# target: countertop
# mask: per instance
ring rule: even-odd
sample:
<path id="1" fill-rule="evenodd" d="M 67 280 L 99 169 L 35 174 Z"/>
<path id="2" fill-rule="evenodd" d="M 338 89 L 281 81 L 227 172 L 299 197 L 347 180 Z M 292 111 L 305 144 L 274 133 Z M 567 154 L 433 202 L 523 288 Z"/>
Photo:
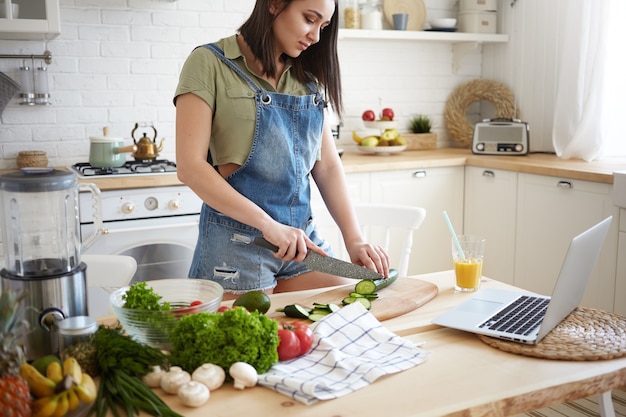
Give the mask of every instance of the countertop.
<path id="1" fill-rule="evenodd" d="M 214 415 L 223 417 L 252 415 L 314 417 L 377 417 L 390 414 L 396 417 L 473 416 L 507 416 L 540 408 L 567 400 L 581 398 L 606 392 L 626 385 L 626 357 L 611 360 L 581 361 L 548 360 L 522 356 L 501 351 L 486 344 L 473 334 L 441 327 L 431 324 L 432 318 L 473 295 L 457 293 L 453 289 L 454 271 L 443 271 L 404 279 L 416 278 L 437 285 L 439 293 L 434 299 L 412 312 L 382 322 L 390 331 L 417 343 L 421 343 L 430 354 L 426 362 L 406 371 L 380 378 L 370 385 L 338 399 L 322 401 L 309 407 L 264 387 L 253 387 L 242 392 L 234 389 L 231 383 L 213 392 L 208 402 L 199 408 L 186 408 L 179 403 L 177 397 L 155 390 L 174 410 L 188 417 Z M 271 295 L 272 308 L 298 302 L 309 298 L 320 290 L 304 291 Z M 506 284 L 483 277 L 481 287 L 512 289 Z"/>
<path id="2" fill-rule="evenodd" d="M 390 170 L 417 169 L 452 166 L 473 166 L 485 168 L 500 169 L 533 174 L 553 176 L 613 184 L 613 172 L 626 169 L 626 157 L 618 158 L 609 158 L 599 161 L 588 162 L 578 159 L 564 160 L 552 154 L 537 153 L 522 156 L 476 155 L 467 149 L 446 149 L 407 151 L 389 155 L 379 155 L 361 154 L 348 147 L 342 157 L 346 173 Z"/>
<path id="3" fill-rule="evenodd" d="M 373 172 L 378 171 L 412 169 L 422 169 L 438 167 L 467 166 L 507 170 L 526 173 L 559 177 L 571 179 L 613 184 L 613 172 L 626 170 L 626 157 L 612 158 L 589 162 L 577 159 L 564 160 L 552 154 L 535 153 L 523 156 L 475 155 L 468 149 L 458 149 L 448 148 L 444 149 L 407 151 L 389 155 L 375 155 L 358 153 L 353 146 L 345 148 L 342 159 L 346 173 Z M 156 174 L 152 175 L 87 178 L 80 178 L 81 182 L 95 183 L 101 190 L 109 190 L 181 185 L 175 174 Z"/>

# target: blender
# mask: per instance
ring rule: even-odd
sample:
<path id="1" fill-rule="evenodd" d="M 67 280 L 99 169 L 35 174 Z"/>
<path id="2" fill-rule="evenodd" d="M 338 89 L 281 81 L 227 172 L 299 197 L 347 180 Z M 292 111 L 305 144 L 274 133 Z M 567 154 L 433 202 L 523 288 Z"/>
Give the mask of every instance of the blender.
<path id="1" fill-rule="evenodd" d="M 81 250 L 92 244 L 98 236 L 102 227 L 100 212 L 100 190 L 93 184 L 79 184 L 75 173 L 49 168 L 24 168 L 0 176 L 0 198 L 5 268 L 0 271 L 0 291 L 15 290 L 27 292 L 24 301 L 29 330 L 22 340 L 27 359 L 32 360 L 45 355 L 58 353 L 58 333 L 56 324 L 63 319 L 76 316 L 88 316 L 86 266 L 80 259 Z M 92 194 L 96 231 L 81 243 L 78 207 L 78 193 L 85 190 Z"/>

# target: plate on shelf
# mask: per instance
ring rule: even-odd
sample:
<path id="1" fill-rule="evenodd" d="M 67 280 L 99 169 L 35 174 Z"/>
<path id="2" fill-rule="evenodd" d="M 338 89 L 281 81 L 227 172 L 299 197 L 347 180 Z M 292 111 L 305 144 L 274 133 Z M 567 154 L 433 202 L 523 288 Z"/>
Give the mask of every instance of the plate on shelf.
<path id="1" fill-rule="evenodd" d="M 383 12 L 388 23 L 393 27 L 393 19 L 392 15 L 398 13 L 407 13 L 408 15 L 407 30 L 412 31 L 420 31 L 423 29 L 426 18 L 426 9 L 423 0 L 384 0 L 383 5 Z"/>
<path id="2" fill-rule="evenodd" d="M 395 121 L 387 121 L 382 120 L 378 121 L 365 121 L 363 122 L 365 127 L 369 129 L 388 129 L 395 128 L 397 124 Z"/>
<path id="3" fill-rule="evenodd" d="M 425 31 L 440 32 L 455 32 L 459 29 L 455 28 L 431 28 L 429 29 L 425 29 Z"/>
<path id="4" fill-rule="evenodd" d="M 397 153 L 404 151 L 407 147 L 406 145 L 396 146 L 358 146 L 357 144 L 356 149 L 361 153 L 379 155 L 387 155 Z"/>

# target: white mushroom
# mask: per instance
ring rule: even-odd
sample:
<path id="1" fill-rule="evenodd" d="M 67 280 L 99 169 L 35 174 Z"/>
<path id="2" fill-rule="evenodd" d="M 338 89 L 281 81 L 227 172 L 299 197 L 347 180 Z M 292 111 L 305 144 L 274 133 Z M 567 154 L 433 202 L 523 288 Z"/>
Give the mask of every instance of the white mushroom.
<path id="1" fill-rule="evenodd" d="M 258 376 L 255 368 L 249 364 L 244 362 L 235 362 L 230 366 L 229 371 L 230 376 L 234 379 L 234 388 L 242 390 L 248 387 L 252 387 L 256 385 L 258 378 Z"/>
<path id="2" fill-rule="evenodd" d="M 152 388 L 156 388 L 160 387 L 161 382 L 161 378 L 165 373 L 160 366 L 153 366 L 152 371 L 147 374 L 143 376 L 142 380 L 148 387 Z"/>
<path id="3" fill-rule="evenodd" d="M 205 363 L 196 369 L 192 374 L 192 380 L 202 383 L 211 391 L 215 390 L 222 386 L 225 380 L 225 372 L 222 367 L 214 364 L 209 363 Z"/>
<path id="4" fill-rule="evenodd" d="M 202 383 L 195 381 L 190 381 L 180 387 L 177 394 L 183 405 L 190 407 L 198 407 L 206 403 L 210 396 L 210 392 L 206 385 Z"/>
<path id="5" fill-rule="evenodd" d="M 181 368 L 177 366 L 172 366 L 169 371 L 162 375 L 161 380 L 161 388 L 167 393 L 172 394 L 176 394 L 181 386 L 191 381 L 191 377 L 189 373 L 185 371 Z"/>

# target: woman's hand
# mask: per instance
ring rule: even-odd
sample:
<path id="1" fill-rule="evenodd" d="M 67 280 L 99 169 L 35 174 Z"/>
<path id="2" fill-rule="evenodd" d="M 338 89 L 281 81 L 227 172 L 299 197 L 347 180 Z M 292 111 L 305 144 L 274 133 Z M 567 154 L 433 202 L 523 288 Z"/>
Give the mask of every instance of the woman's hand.
<path id="1" fill-rule="evenodd" d="M 361 243 L 357 243 L 347 246 L 348 253 L 352 262 L 355 264 L 363 266 L 379 273 L 385 277 L 389 277 L 389 255 L 381 246 L 362 242 Z"/>
<path id="2" fill-rule="evenodd" d="M 312 241 L 307 236 L 303 230 L 285 225 L 276 222 L 271 227 L 263 231 L 263 237 L 279 248 L 275 253 L 274 256 L 285 261 L 291 261 L 302 262 L 306 256 L 309 250 L 313 251 L 325 256 L 327 254 Z"/>

